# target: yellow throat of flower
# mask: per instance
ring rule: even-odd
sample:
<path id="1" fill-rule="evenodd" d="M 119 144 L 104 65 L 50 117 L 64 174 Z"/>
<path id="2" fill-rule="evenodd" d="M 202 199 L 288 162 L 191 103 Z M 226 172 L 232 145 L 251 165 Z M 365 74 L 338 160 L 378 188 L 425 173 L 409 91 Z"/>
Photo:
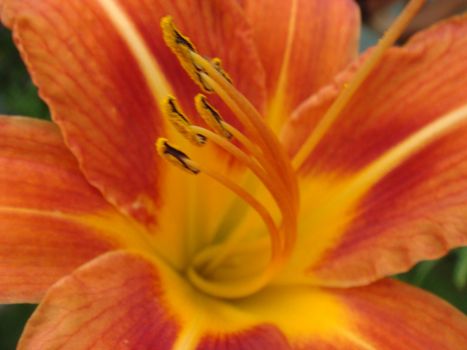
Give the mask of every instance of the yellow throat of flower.
<path id="1" fill-rule="evenodd" d="M 207 127 L 195 125 L 182 110 L 157 62 L 134 25 L 115 0 L 98 0 L 113 22 L 137 60 L 155 100 L 159 102 L 164 115 L 178 133 L 198 148 L 208 143 L 216 145 L 249 170 L 269 193 L 279 214 L 275 215 L 249 191 L 225 174 L 211 168 L 202 161 L 196 162 L 182 149 L 163 138 L 158 139 L 155 145 L 160 156 L 186 172 L 188 176 L 206 176 L 217 182 L 236 195 L 258 214 L 265 226 L 269 241 L 264 245 L 269 251 L 267 262 L 258 266 L 244 266 L 233 271 L 227 262 L 240 255 L 246 248 L 241 244 L 248 233 L 240 230 L 222 240 L 197 251 L 185 271 L 187 279 L 200 290 L 211 296 L 222 298 L 240 298 L 255 293 L 271 281 L 290 258 L 296 241 L 300 203 L 297 173 L 302 167 L 308 156 L 331 127 L 358 88 L 379 61 L 384 53 L 394 42 L 421 6 L 425 0 L 412 0 L 398 19 L 385 35 L 350 82 L 346 84 L 336 100 L 325 114 L 292 161 L 286 154 L 278 139 L 252 104 L 235 88 L 231 79 L 218 58 L 207 59 L 198 53 L 194 44 L 176 28 L 171 17 L 162 18 L 161 25 L 165 42 L 175 55 L 189 76 L 205 93 L 216 94 L 232 112 L 241 127 L 237 128 L 223 120 L 222 116 L 209 102 L 205 95 L 198 94 L 194 99 L 196 110 Z M 360 172 L 336 198 L 356 197 L 413 154 L 467 120 L 467 105 L 441 117 L 402 142 Z"/>

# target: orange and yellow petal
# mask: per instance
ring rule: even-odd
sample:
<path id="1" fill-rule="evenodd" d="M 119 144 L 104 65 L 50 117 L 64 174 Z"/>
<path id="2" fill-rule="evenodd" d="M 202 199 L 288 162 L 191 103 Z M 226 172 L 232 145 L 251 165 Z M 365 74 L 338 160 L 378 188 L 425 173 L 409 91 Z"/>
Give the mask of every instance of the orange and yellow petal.
<path id="1" fill-rule="evenodd" d="M 252 30 L 237 0 L 212 1 L 196 0 L 188 3 L 182 0 L 168 2 L 164 1 L 146 1 L 148 8 L 147 12 L 142 13 L 139 7 L 125 6 L 130 14 L 161 61 L 161 66 L 186 112 L 195 120 L 200 121 L 194 108 L 193 98 L 200 92 L 200 87 L 194 83 L 182 69 L 180 63 L 174 58 L 174 54 L 166 48 L 159 34 L 155 35 L 151 16 L 155 17 L 158 22 L 162 16 L 169 16 L 173 17 L 173 22 L 183 35 L 187 37 L 195 47 L 199 54 L 211 60 L 219 57 L 222 68 L 230 78 L 234 86 L 260 111 L 264 110 L 266 101 L 265 72 L 261 63 L 254 40 Z M 207 94 L 209 101 L 214 104 L 226 121 L 233 124 L 237 124 L 235 117 L 220 101 L 214 94 Z"/>
<path id="2" fill-rule="evenodd" d="M 36 311 L 28 322 L 17 349 L 57 349 L 64 348 L 72 350 L 95 349 L 172 349 L 180 327 L 179 321 L 167 305 L 165 286 L 161 284 L 160 273 L 145 261 L 120 252 L 115 252 L 104 255 L 83 266 L 51 287 Z"/>
<path id="3" fill-rule="evenodd" d="M 161 261 L 146 255 L 120 251 L 106 254 L 81 267 L 52 286 L 27 324 L 18 349 L 57 348 L 65 347 L 72 350 L 96 348 L 101 349 L 160 349 L 185 350 L 230 349 L 234 350 L 291 349 L 288 336 L 300 333 L 309 336 L 325 334 L 331 336 L 334 326 L 343 324 L 347 321 L 342 319 L 343 311 L 338 299 L 310 290 L 312 300 L 308 300 L 308 294 L 302 290 L 286 292 L 280 297 L 283 291 L 269 291 L 241 302 L 226 302 L 213 299 L 197 291 L 180 276 L 176 274 Z M 326 323 L 319 320 L 324 309 L 328 312 Z M 287 305 L 294 310 L 294 315 L 286 310 Z M 310 323 L 303 324 L 296 322 L 309 319 Z"/>
<path id="4" fill-rule="evenodd" d="M 18 349 L 44 348 L 91 349 L 198 349 L 252 350 L 269 349 L 285 350 L 326 349 L 408 349 L 412 350 L 461 348 L 466 340 L 467 320 L 462 314 L 442 301 L 420 290 L 389 280 L 366 287 L 343 290 L 330 290 L 307 287 L 271 287 L 251 297 L 229 303 L 212 299 L 198 292 L 161 262 L 144 255 L 122 252 L 113 252 L 97 258 L 56 283 L 49 291 L 27 325 Z"/>
<path id="5" fill-rule="evenodd" d="M 453 247 L 467 244 L 465 221 L 467 186 L 465 175 L 467 169 L 466 136 L 467 130 L 461 122 L 447 134 L 431 141 L 400 164 L 392 166 L 372 180 L 359 186 L 357 195 L 349 195 L 350 184 L 360 178 L 394 147 L 429 125 L 467 103 L 465 91 L 467 62 L 467 16 L 449 20 L 415 36 L 404 47 L 389 49 L 381 63 L 367 79 L 332 127 L 309 156 L 301 171 L 303 182 L 303 228 L 297 244 L 296 264 L 316 283 L 328 285 L 353 285 L 366 283 L 387 275 L 405 271 L 420 260 L 439 257 Z M 285 138 L 293 151 L 295 140 L 303 140 L 310 131 L 308 125 L 313 126 L 335 97 L 338 87 L 354 72 L 354 67 L 339 77 L 337 87 L 329 86 L 305 104 L 290 124 Z"/>
<path id="6" fill-rule="evenodd" d="M 393 280 L 383 280 L 368 286 L 345 289 L 316 289 L 312 287 L 271 287 L 241 303 L 243 307 L 256 314 L 261 321 L 276 325 L 287 338 L 290 345 L 287 349 L 306 350 L 334 349 L 339 350 L 347 349 L 364 350 L 388 350 L 461 349 L 467 340 L 467 318 L 459 311 L 440 299 L 424 291 Z"/>
<path id="7" fill-rule="evenodd" d="M 53 120 L 60 126 L 68 146 L 77 159 L 88 181 L 98 188 L 110 202 L 148 225 L 156 220 L 154 210 L 160 200 L 157 195 L 161 180 L 161 164 L 157 160 L 153 147 L 154 141 L 164 130 L 157 104 L 152 97 L 134 59 L 122 40 L 99 6 L 97 1 L 21 1 L 4 1 L 2 13 L 4 22 L 12 29 L 15 40 L 42 98 L 49 104 Z"/>
<path id="8" fill-rule="evenodd" d="M 62 130 L 67 144 L 78 159 L 86 178 L 103 193 L 110 202 L 149 227 L 158 222 L 157 212 L 164 198 L 160 198 L 160 190 L 167 176 L 164 167 L 154 150 L 154 143 L 158 137 L 167 132 L 159 110 L 159 104 L 167 93 L 175 93 L 187 111 L 194 114 L 193 99 L 199 88 L 191 81 L 163 40 L 160 23 L 163 16 L 171 15 L 181 30 L 193 40 L 201 54 L 219 58 L 238 88 L 259 108 L 264 104 L 264 73 L 256 53 L 249 27 L 239 5 L 234 1 L 194 2 L 189 5 L 182 1 L 170 2 L 137 0 L 125 1 L 68 1 L 50 0 L 32 1 L 4 0 L 1 7 L 2 21 L 13 30 L 16 42 L 39 90 L 51 109 L 52 117 Z M 134 37 L 128 38 L 128 30 L 117 15 L 102 5 L 116 2 L 149 55 L 133 49 Z M 198 9 L 195 16 L 190 14 L 193 8 Z M 233 119 L 226 112 L 225 119 Z"/>
<path id="9" fill-rule="evenodd" d="M 37 302 L 51 284 L 83 263 L 104 252 L 123 246 L 142 246 L 132 244 L 139 240 L 130 236 L 140 233 L 108 204 L 99 192 L 88 184 L 82 175 L 74 158 L 64 144 L 58 128 L 51 123 L 27 118 L 15 117 L 0 117 L 0 299 L 1 303 L 24 302 Z"/>
<path id="10" fill-rule="evenodd" d="M 356 330 L 355 334 L 361 334 L 361 339 L 371 345 L 375 349 L 381 350 L 400 349 L 414 350 L 433 349 L 461 349 L 467 341 L 467 317 L 446 302 L 425 291 L 394 280 L 386 279 L 365 287 L 337 290 L 333 290 L 333 295 L 343 301 L 352 317 Z M 361 345 L 362 350 L 367 348 Z"/>
<path id="11" fill-rule="evenodd" d="M 266 73 L 270 121 L 276 129 L 288 118 L 295 107 L 308 97 L 330 82 L 335 75 L 356 57 L 358 46 L 360 19 L 358 6 L 353 1 L 345 0 L 331 1 L 309 0 L 289 0 L 285 1 L 263 0 L 245 0 L 243 6 L 253 28 L 257 47 Z"/>

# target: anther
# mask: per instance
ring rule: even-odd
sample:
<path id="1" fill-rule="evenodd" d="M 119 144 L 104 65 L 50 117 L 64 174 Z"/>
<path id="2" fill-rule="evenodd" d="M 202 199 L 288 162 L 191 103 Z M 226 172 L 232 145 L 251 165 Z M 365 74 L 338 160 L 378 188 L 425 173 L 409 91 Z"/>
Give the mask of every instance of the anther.
<path id="1" fill-rule="evenodd" d="M 223 120 L 218 111 L 211 105 L 209 103 L 204 95 L 198 94 L 195 98 L 195 105 L 198 112 L 207 125 L 217 133 L 226 138 L 231 139 L 233 135 L 225 128 L 223 124 Z"/>
<path id="2" fill-rule="evenodd" d="M 180 134 L 181 134 L 187 139 L 194 144 L 200 146 L 205 144 L 207 140 L 205 136 L 192 131 L 190 127 L 194 125 L 190 121 L 185 115 L 177 103 L 176 99 L 172 96 L 168 96 L 162 103 L 162 109 L 165 115 Z"/>
<path id="3" fill-rule="evenodd" d="M 198 174 L 200 171 L 193 163 L 189 157 L 183 152 L 169 144 L 167 139 L 163 138 L 159 138 L 156 143 L 156 149 L 159 155 L 176 166 L 192 174 Z"/>
<path id="4" fill-rule="evenodd" d="M 173 22 L 173 17 L 167 16 L 162 18 L 161 25 L 164 40 L 166 44 L 176 56 L 184 69 L 195 82 L 206 92 L 213 92 L 212 88 L 204 81 L 201 74 L 205 71 L 194 62 L 191 53 L 197 53 L 196 49 L 188 37 L 185 36 L 178 30 Z"/>
<path id="5" fill-rule="evenodd" d="M 221 59 L 217 57 L 216 57 L 211 60 L 212 67 L 213 66 L 229 83 L 233 84 L 233 82 L 231 78 L 228 74 L 223 68 Z"/>

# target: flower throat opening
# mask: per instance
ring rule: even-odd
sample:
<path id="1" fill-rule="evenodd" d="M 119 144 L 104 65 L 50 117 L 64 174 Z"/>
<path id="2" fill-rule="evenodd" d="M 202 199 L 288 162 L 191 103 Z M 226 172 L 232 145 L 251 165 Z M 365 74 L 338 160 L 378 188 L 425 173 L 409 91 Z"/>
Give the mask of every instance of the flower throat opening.
<path id="1" fill-rule="evenodd" d="M 192 42 L 178 30 L 170 17 L 162 18 L 161 25 L 165 42 L 176 56 L 187 73 L 204 92 L 217 94 L 234 115 L 241 126 L 242 132 L 225 121 L 204 95 L 200 94 L 195 97 L 195 108 L 209 129 L 193 124 L 180 108 L 175 97 L 171 96 L 171 88 L 158 64 L 134 24 L 116 0 L 97 0 L 126 43 L 136 59 L 156 101 L 160 101 L 163 112 L 179 133 L 192 143 L 200 147 L 209 141 L 217 145 L 250 170 L 268 190 L 280 212 L 280 217 L 275 220 L 263 204 L 229 177 L 192 160 L 189 155 L 163 138 L 157 140 L 156 147 L 160 156 L 192 175 L 207 176 L 218 182 L 237 195 L 256 211 L 267 229 L 269 236 L 269 262 L 249 275 L 240 270 L 241 278 L 227 269 L 222 269 L 225 261 L 243 250 L 239 245 L 244 237 L 232 236 L 217 245 L 208 247 L 197 254 L 186 272 L 188 278 L 197 288 L 210 295 L 223 298 L 240 298 L 251 294 L 261 289 L 275 276 L 290 256 L 295 243 L 297 232 L 297 218 L 299 210 L 299 193 L 296 175 L 312 151 L 332 125 L 360 85 L 380 60 L 383 54 L 394 42 L 421 6 L 425 0 L 411 0 L 403 12 L 380 41 L 377 46 L 336 99 L 292 161 L 287 156 L 277 138 L 251 103 L 234 86 L 232 80 L 222 67 L 219 58 L 207 59 L 199 54 Z M 467 118 L 467 113 L 461 109 L 441 121 L 449 126 Z M 227 273 L 223 279 L 211 278 L 208 272 L 216 270 Z M 416 145 L 423 144 L 426 137 L 421 137 L 421 141 L 417 139 Z M 447 127 L 439 128 L 443 133 Z"/>
<path id="2" fill-rule="evenodd" d="M 290 161 L 277 138 L 265 123 L 261 115 L 255 108 L 234 86 L 232 80 L 222 67 L 220 58 L 207 59 L 198 53 L 193 43 L 176 28 L 171 17 L 164 17 L 161 22 L 164 40 L 180 62 L 187 73 L 204 93 L 216 93 L 233 113 L 244 130 L 241 131 L 225 121 L 220 114 L 209 102 L 205 95 L 199 93 L 194 100 L 196 109 L 208 128 L 194 125 L 182 110 L 174 96 L 167 96 L 162 105 L 162 111 L 178 132 L 193 144 L 200 147 L 207 142 L 211 142 L 221 148 L 236 160 L 250 170 L 269 192 L 280 212 L 280 221 L 276 222 L 263 204 L 246 190 L 228 177 L 198 162 L 193 161 L 184 151 L 176 147 L 163 137 L 157 140 L 156 147 L 160 156 L 191 175 L 207 176 L 221 184 L 238 196 L 256 212 L 264 223 L 268 233 L 270 251 L 269 262 L 256 273 L 238 277 L 238 271 L 229 278 L 228 268 L 221 280 L 212 279 L 207 271 L 222 269 L 223 263 L 241 250 L 239 243 L 244 237 L 232 236 L 215 246 L 211 246 L 198 253 L 194 258 L 187 271 L 188 278 L 197 288 L 210 295 L 223 298 L 239 298 L 252 294 L 266 285 L 277 273 L 290 256 L 296 237 L 299 200 L 297 180 Z"/>

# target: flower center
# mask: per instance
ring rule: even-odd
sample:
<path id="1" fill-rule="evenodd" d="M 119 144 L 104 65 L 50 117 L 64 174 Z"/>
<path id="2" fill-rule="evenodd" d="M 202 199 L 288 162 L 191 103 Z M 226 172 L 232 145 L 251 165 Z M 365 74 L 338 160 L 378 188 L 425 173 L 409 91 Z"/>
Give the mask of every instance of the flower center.
<path id="1" fill-rule="evenodd" d="M 280 213 L 280 218 L 275 220 L 267 208 L 245 189 L 227 176 L 191 159 L 189 155 L 162 138 L 157 141 L 157 149 L 159 154 L 168 161 L 193 175 L 205 175 L 218 182 L 237 195 L 255 211 L 263 221 L 269 235 L 269 260 L 260 270 L 252 274 L 244 268 L 238 269 L 232 273 L 228 272 L 227 262 L 242 251 L 241 243 L 248 233 L 241 229 L 238 235 L 230 236 L 218 245 L 208 247 L 197 254 L 187 272 L 187 276 L 194 285 L 208 294 L 224 298 L 238 298 L 254 293 L 268 283 L 277 273 L 291 254 L 296 235 L 299 200 L 297 180 L 290 162 L 277 138 L 265 123 L 261 115 L 253 106 L 233 85 L 229 75 L 223 70 L 220 59 L 216 58 L 209 60 L 200 55 L 191 41 L 176 28 L 171 17 L 164 17 L 161 22 L 165 42 L 176 56 L 187 73 L 204 92 L 217 94 L 234 114 L 244 131 L 243 132 L 224 121 L 221 115 L 209 102 L 206 96 L 200 94 L 195 97 L 195 107 L 208 128 L 194 125 L 181 109 L 174 97 L 168 96 L 162 104 L 162 109 L 167 119 L 171 121 L 177 131 L 196 146 L 202 146 L 207 142 L 214 143 L 251 171 L 271 195 Z M 212 275 L 223 276 L 216 279 Z M 215 269 L 218 273 L 212 274 Z"/>
<path id="2" fill-rule="evenodd" d="M 297 233 L 297 220 L 300 199 L 295 169 L 299 170 L 308 156 L 333 124 L 354 93 L 379 61 L 385 51 L 394 41 L 425 0 L 412 0 L 402 15 L 391 28 L 321 120 L 309 138 L 291 162 L 275 135 L 255 108 L 234 86 L 229 76 L 223 69 L 220 59 L 207 59 L 199 54 L 192 42 L 177 29 L 170 17 L 163 18 L 161 24 L 165 41 L 188 74 L 206 93 L 217 94 L 232 112 L 241 128 L 237 129 L 225 121 L 220 114 L 209 102 L 206 96 L 200 94 L 195 97 L 195 106 L 208 128 L 194 125 L 178 105 L 176 98 L 170 95 L 171 88 L 158 64 L 134 25 L 115 0 L 99 0 L 137 60 L 155 100 L 161 103 L 162 111 L 178 132 L 199 148 L 208 142 L 218 146 L 246 167 L 257 178 L 272 197 L 280 215 L 274 216 L 268 207 L 226 174 L 215 171 L 201 161 L 194 161 L 186 152 L 162 138 L 157 141 L 157 151 L 163 158 L 192 175 L 207 176 L 221 184 L 237 195 L 258 214 L 268 231 L 268 242 L 260 238 L 256 245 L 269 251 L 268 261 L 247 265 L 242 260 L 240 268 L 231 262 L 236 258 L 242 259 L 249 247 L 244 247 L 245 230 L 240 230 L 220 242 L 207 247 L 196 254 L 186 272 L 188 278 L 196 287 L 210 295 L 223 298 L 237 298 L 249 295 L 261 289 L 276 275 L 292 253 Z M 428 139 L 424 133 L 414 141 L 417 146 L 405 147 L 402 151 L 391 154 L 361 176 L 366 182 L 368 177 L 376 179 L 394 165 L 393 158 L 403 159 L 401 152 L 407 155 Z M 446 117 L 445 124 L 449 126 L 467 118 L 467 114 L 462 110 Z M 355 187 L 362 187 L 359 181 L 355 181 Z"/>

